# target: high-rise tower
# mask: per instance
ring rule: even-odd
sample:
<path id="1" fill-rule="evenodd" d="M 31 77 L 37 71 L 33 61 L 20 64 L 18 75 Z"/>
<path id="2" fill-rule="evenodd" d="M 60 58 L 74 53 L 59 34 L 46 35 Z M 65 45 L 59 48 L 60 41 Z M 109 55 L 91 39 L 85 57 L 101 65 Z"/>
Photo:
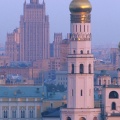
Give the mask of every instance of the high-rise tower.
<path id="1" fill-rule="evenodd" d="M 91 15 L 90 13 L 92 9 L 92 7 L 89 1 L 87 0 L 72 0 L 71 5 L 70 3 L 71 20 L 71 24 L 70 29 L 71 33 L 70 38 L 70 50 L 68 56 L 68 93 L 67 98 L 68 96 L 67 105 L 67 109 L 64 109 L 60 112 L 62 113 L 61 116 L 62 120 L 94 120 L 94 118 L 98 118 L 98 114 L 100 111 L 99 109 L 95 109 L 94 106 L 94 64 L 93 66 L 94 57 L 91 52 Z"/>
<path id="2" fill-rule="evenodd" d="M 46 15 L 45 10 L 45 5 L 44 0 L 42 4 L 39 3 L 39 0 L 30 0 L 30 2 L 28 5 L 25 1 L 24 6 L 24 14 L 25 15 L 21 16 L 20 25 L 21 34 L 20 35 L 20 60 L 23 61 L 34 61 L 42 59 L 46 59 L 49 58 L 49 17 Z"/>

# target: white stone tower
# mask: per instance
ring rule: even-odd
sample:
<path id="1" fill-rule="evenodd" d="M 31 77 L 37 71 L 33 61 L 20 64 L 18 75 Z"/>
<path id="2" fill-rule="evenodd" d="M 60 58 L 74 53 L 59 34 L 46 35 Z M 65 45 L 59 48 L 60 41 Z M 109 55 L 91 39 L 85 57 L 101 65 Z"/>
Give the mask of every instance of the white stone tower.
<path id="1" fill-rule="evenodd" d="M 67 109 L 62 109 L 61 112 L 61 119 L 64 120 L 94 120 L 94 118 L 99 118 L 100 109 L 95 109 L 94 106 L 94 64 L 93 66 L 94 57 L 91 53 L 91 15 L 90 13 L 92 9 L 90 2 L 87 0 L 72 0 L 71 5 L 70 3 L 71 20 L 71 24 L 70 29 L 71 27 L 70 44 L 70 51 L 68 55 L 68 92 Z"/>

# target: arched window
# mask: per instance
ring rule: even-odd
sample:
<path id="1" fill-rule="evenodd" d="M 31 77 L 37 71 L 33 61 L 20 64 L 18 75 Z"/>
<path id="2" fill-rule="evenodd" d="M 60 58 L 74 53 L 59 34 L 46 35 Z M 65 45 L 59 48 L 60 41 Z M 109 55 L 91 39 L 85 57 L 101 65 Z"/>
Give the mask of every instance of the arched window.
<path id="1" fill-rule="evenodd" d="M 83 117 L 82 117 L 78 120 L 87 120 Z"/>
<path id="2" fill-rule="evenodd" d="M 119 98 L 119 96 L 117 92 L 115 91 L 113 91 L 109 93 L 109 98 L 111 99 L 115 99 Z"/>
<path id="3" fill-rule="evenodd" d="M 80 54 L 83 54 L 83 50 L 82 51 L 81 49 Z"/>
<path id="4" fill-rule="evenodd" d="M 72 68 L 71 73 L 74 74 L 74 64 L 72 64 Z"/>
<path id="5" fill-rule="evenodd" d="M 88 49 L 87 54 L 89 54 L 89 50 Z"/>
<path id="6" fill-rule="evenodd" d="M 91 73 L 91 64 L 89 64 L 88 69 L 90 75 Z"/>
<path id="7" fill-rule="evenodd" d="M 97 117 L 94 117 L 93 120 L 97 120 Z"/>
<path id="8" fill-rule="evenodd" d="M 83 74 L 84 72 L 84 65 L 82 64 L 80 64 L 80 74 Z"/>
<path id="9" fill-rule="evenodd" d="M 67 120 L 71 120 L 71 118 L 69 117 L 67 117 Z"/>
<path id="10" fill-rule="evenodd" d="M 116 103 L 114 102 L 112 102 L 111 107 L 112 110 L 116 110 Z"/>

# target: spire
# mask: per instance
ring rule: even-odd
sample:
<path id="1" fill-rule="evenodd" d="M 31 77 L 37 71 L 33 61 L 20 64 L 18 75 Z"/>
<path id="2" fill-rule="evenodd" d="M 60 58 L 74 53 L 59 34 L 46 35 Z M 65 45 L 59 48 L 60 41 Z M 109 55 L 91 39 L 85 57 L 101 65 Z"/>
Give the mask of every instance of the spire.
<path id="1" fill-rule="evenodd" d="M 45 1 L 43 0 L 43 4 L 45 7 Z"/>

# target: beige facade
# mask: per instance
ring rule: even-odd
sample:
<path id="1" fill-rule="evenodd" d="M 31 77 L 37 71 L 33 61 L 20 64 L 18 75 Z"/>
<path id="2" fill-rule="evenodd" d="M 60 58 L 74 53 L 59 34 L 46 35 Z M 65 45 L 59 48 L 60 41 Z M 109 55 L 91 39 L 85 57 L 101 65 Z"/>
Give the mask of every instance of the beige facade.
<path id="1" fill-rule="evenodd" d="M 42 4 L 39 3 L 39 0 L 31 0 L 29 4 L 25 2 L 24 5 L 24 13 L 21 17 L 20 22 L 20 28 L 21 32 L 20 37 L 20 60 L 23 61 L 36 61 L 42 59 L 48 59 L 49 57 L 49 17 L 46 15 L 45 10 L 45 5 L 44 0 Z"/>
<path id="2" fill-rule="evenodd" d="M 48 69 L 51 70 L 60 70 L 60 65 L 61 63 L 60 58 L 56 58 L 52 57 L 54 58 L 51 57 L 49 60 L 48 65 Z"/>
<path id="3" fill-rule="evenodd" d="M 7 34 L 7 38 L 5 46 L 5 53 L 10 59 L 10 61 L 19 61 L 20 59 L 20 30 L 21 29 L 17 28 L 12 32 L 14 33 L 9 33 Z"/>
<path id="4" fill-rule="evenodd" d="M 10 57 L 6 56 L 2 56 L 4 55 L 0 56 L 0 67 L 7 66 L 11 65 L 10 64 Z"/>
<path id="5" fill-rule="evenodd" d="M 6 75 L 9 74 L 19 75 L 22 76 L 27 80 L 28 79 L 29 80 L 33 79 L 37 79 L 39 77 L 40 69 L 31 67 L 24 68 L 14 67 L 2 67 L 1 70 L 3 73 L 4 71 Z"/>
<path id="6" fill-rule="evenodd" d="M 33 61 L 33 66 L 34 68 L 38 68 L 42 71 L 48 71 L 49 69 L 48 68 L 48 64 L 50 60 L 51 59 L 41 59 L 43 60 L 38 60 L 34 62 Z"/>
<path id="7" fill-rule="evenodd" d="M 54 39 L 53 43 L 54 47 L 54 57 L 56 58 L 60 58 L 60 44 L 62 41 L 62 33 L 54 33 Z"/>
<path id="8" fill-rule="evenodd" d="M 62 40 L 62 42 L 60 44 L 60 58 L 61 64 L 60 69 L 63 70 L 67 70 L 67 56 L 69 52 L 70 48 L 69 50 L 70 45 L 69 47 L 70 44 L 68 43 L 71 42 L 67 39 L 66 39 Z"/>

